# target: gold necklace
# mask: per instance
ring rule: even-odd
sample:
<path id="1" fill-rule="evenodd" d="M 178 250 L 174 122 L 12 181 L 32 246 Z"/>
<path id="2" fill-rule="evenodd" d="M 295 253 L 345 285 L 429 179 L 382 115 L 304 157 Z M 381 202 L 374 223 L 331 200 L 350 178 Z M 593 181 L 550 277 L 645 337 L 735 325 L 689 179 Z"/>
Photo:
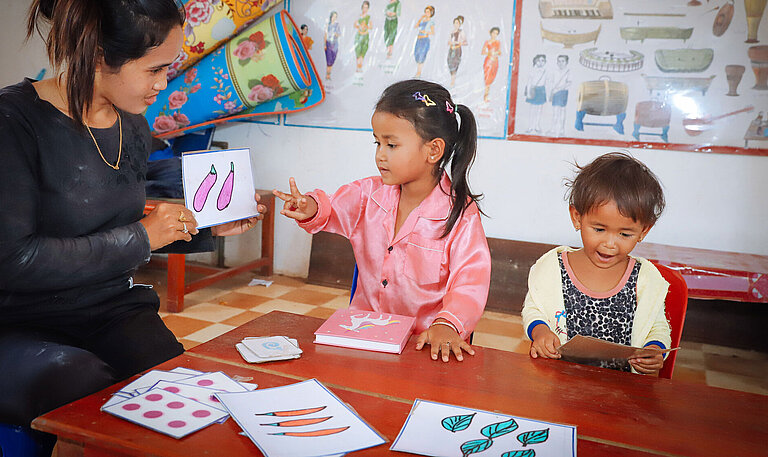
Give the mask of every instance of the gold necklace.
<path id="1" fill-rule="evenodd" d="M 84 122 L 85 125 L 95 145 L 100 156 L 106 165 L 107 164 L 111 169 L 118 170 L 121 157 L 122 149 L 122 128 L 121 117 L 118 110 L 113 105 L 113 109 L 117 116 L 119 127 L 119 148 L 117 160 L 115 165 L 110 164 L 105 158 L 95 138 L 88 125 Z"/>

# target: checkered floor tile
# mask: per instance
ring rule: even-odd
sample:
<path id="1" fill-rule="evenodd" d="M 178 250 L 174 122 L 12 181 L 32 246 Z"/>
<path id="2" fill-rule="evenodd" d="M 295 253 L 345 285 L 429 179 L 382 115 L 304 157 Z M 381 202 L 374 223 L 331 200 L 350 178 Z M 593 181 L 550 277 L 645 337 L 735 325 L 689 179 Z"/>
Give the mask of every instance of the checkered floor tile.
<path id="1" fill-rule="evenodd" d="M 187 349 L 209 340 L 270 311 L 277 310 L 326 318 L 336 309 L 346 307 L 349 302 L 349 291 L 308 284 L 301 280 L 277 275 L 271 278 L 274 282 L 271 286 L 247 286 L 254 275 L 246 273 L 186 295 L 184 312 L 172 314 L 161 312 L 163 320 Z M 684 341 L 677 358 L 674 378 L 706 385 L 768 395 L 768 354 L 764 353 Z M 524 354 L 528 353 L 529 343 L 525 340 L 520 316 L 487 311 L 484 314 L 475 331 L 474 344 Z M 154 285 L 161 298 L 161 303 L 165 303 L 165 270 L 147 268 L 140 271 L 136 278 L 136 282 Z"/>

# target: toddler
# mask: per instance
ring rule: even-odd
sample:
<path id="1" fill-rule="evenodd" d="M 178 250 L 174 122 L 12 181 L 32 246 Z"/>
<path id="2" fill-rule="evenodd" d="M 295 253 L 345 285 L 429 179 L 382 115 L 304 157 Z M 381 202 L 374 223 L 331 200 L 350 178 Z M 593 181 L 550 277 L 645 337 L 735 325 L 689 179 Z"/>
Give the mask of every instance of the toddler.
<path id="1" fill-rule="evenodd" d="M 574 228 L 581 233 L 583 248 L 575 250 L 561 245 L 543 255 L 529 271 L 529 287 L 522 313 L 526 334 L 532 342 L 530 350 L 531 357 L 559 358 L 558 347 L 577 334 L 599 338 L 611 342 L 639 347 L 654 345 L 666 349 L 671 344 L 670 328 L 666 319 L 664 306 L 668 285 L 654 265 L 644 259 L 630 256 L 631 251 L 647 234 L 662 213 L 665 203 L 661 187 L 656 177 L 644 164 L 624 153 L 611 153 L 599 157 L 579 171 L 576 177 L 569 184 L 569 211 Z M 652 357 L 634 358 L 627 361 L 602 361 L 602 367 L 656 375 L 663 365 L 663 356 L 659 354 Z"/>

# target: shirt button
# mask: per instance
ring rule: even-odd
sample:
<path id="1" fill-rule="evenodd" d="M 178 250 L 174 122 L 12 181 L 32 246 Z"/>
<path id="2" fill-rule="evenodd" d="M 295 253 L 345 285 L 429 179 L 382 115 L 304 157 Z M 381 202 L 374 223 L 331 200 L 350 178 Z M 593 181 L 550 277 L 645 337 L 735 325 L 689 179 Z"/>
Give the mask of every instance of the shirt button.
<path id="1" fill-rule="evenodd" d="M 382 282 L 382 284 L 385 288 L 387 286 L 388 282 L 385 278 Z"/>

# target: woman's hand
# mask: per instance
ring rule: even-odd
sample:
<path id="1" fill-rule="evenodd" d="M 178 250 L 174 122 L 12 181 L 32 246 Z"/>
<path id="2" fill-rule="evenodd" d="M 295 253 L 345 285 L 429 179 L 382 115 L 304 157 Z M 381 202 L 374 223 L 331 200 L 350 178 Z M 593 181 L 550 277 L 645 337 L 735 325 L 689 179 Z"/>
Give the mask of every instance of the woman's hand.
<path id="1" fill-rule="evenodd" d="M 530 351 L 530 356 L 533 358 L 541 357 L 546 358 L 562 358 L 558 351 L 557 353 L 557 348 L 561 345 L 559 337 L 553 332 L 549 328 L 546 324 L 537 324 L 531 332 L 532 340 Z"/>
<path id="2" fill-rule="evenodd" d="M 266 206 L 259 204 L 257 206 L 258 215 L 252 217 L 223 224 L 211 227 L 212 235 L 215 236 L 228 236 L 241 234 L 251 229 L 258 220 L 263 220 L 265 214 L 267 210 Z M 259 202 L 261 198 L 257 191 L 254 196 L 254 201 Z"/>
<path id="3" fill-rule="evenodd" d="M 197 223 L 192 212 L 182 205 L 170 203 L 159 203 L 147 216 L 140 220 L 148 235 L 151 250 L 156 250 L 178 240 L 190 241 L 192 236 L 198 233 Z"/>
<path id="4" fill-rule="evenodd" d="M 650 357 L 644 357 L 630 358 L 629 361 L 630 365 L 639 373 L 644 374 L 658 375 L 658 373 L 663 366 L 664 361 L 663 354 L 660 353 Z"/>
<path id="5" fill-rule="evenodd" d="M 448 362 L 452 351 L 458 361 L 463 361 L 463 356 L 462 350 L 473 356 L 475 352 L 469 344 L 460 337 L 456 330 L 452 329 L 453 325 L 449 325 L 439 324 L 438 322 L 450 323 L 446 319 L 438 318 L 428 329 L 421 333 L 416 342 L 416 350 L 420 350 L 427 344 L 431 346 L 431 356 L 432 360 L 437 360 L 440 353 L 443 362 Z"/>
<path id="6" fill-rule="evenodd" d="M 290 194 L 286 194 L 277 190 L 273 190 L 273 194 L 285 202 L 283 210 L 279 213 L 298 221 L 302 221 L 313 218 L 317 212 L 318 208 L 317 204 L 315 200 L 300 193 L 296 185 L 293 177 L 289 178 Z"/>

